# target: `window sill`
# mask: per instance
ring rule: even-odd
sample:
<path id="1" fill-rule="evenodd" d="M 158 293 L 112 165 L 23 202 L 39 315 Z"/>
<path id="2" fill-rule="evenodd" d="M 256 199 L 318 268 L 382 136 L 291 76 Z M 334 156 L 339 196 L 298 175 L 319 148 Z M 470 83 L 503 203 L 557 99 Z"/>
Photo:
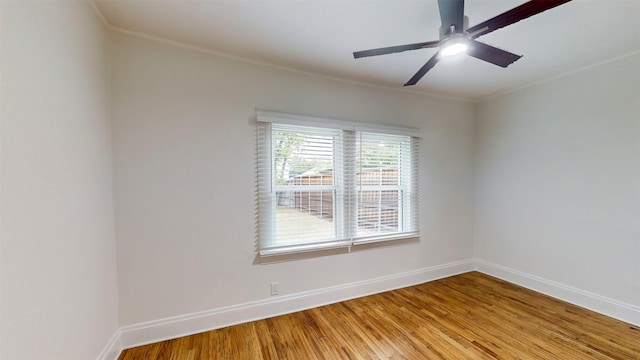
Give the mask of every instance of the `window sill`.
<path id="1" fill-rule="evenodd" d="M 348 240 L 319 244 L 295 245 L 273 249 L 265 249 L 260 251 L 257 255 L 254 264 L 266 264 L 320 257 L 331 255 L 344 254 L 377 248 L 415 244 L 420 243 L 420 235 L 417 233 L 411 233 L 394 236 L 385 236 L 366 238 L 351 241 Z"/>

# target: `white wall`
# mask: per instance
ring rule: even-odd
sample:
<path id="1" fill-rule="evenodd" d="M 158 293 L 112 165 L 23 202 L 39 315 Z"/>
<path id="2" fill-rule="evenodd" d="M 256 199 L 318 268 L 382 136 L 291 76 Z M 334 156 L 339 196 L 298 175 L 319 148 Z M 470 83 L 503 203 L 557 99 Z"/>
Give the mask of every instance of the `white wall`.
<path id="1" fill-rule="evenodd" d="M 475 166 L 474 215 L 475 256 L 489 262 L 639 307 L 640 304 L 640 54 L 571 74 L 509 94 L 484 101 L 478 107 Z"/>
<path id="2" fill-rule="evenodd" d="M 85 1 L 67 2 L 2 1 L 1 31 L 2 35 L 1 134 L 2 250 L 1 257 L 2 279 L 1 329 L 2 359 L 95 359 L 118 328 L 117 288 L 113 210 L 108 41 L 107 35 L 89 4 Z"/>
<path id="3" fill-rule="evenodd" d="M 472 174 L 473 104 L 363 86 L 255 65 L 116 33 L 114 40 L 114 133 L 116 217 L 121 325 L 131 324 L 268 298 L 270 282 L 278 281 L 283 295 L 384 276 L 470 258 L 472 254 Z M 424 134 L 421 152 L 421 184 L 422 238 L 420 243 L 267 265 L 255 265 L 254 185 L 255 171 L 255 108 L 259 108 L 352 120 L 396 124 L 421 128 Z"/>

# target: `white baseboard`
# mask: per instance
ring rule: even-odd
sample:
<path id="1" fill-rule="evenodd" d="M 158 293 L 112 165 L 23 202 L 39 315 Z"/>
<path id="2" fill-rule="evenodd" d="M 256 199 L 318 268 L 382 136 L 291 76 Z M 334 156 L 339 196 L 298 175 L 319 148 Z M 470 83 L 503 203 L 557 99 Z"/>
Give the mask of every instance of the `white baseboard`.
<path id="1" fill-rule="evenodd" d="M 98 357 L 97 360 L 116 360 L 119 356 L 123 348 L 121 342 L 121 333 L 119 328 L 107 343 Z"/>
<path id="2" fill-rule="evenodd" d="M 122 327 L 117 331 L 99 356 L 97 360 L 115 360 L 123 349 L 171 339 L 238 324 L 285 314 L 355 298 L 432 281 L 475 270 L 550 296 L 635 325 L 640 327 L 640 307 L 625 303 L 566 285 L 525 273 L 480 259 L 470 259 L 408 272 L 284 296 L 275 297 L 257 301 L 151 321 Z"/>
<path id="3" fill-rule="evenodd" d="M 640 307 L 622 302 L 556 282 L 538 277 L 486 261 L 479 259 L 474 259 L 475 270 L 550 296 L 579 306 L 640 327 Z"/>
<path id="4" fill-rule="evenodd" d="M 423 283 L 471 271 L 475 268 L 472 260 L 465 260 L 403 273 L 320 289 L 284 296 L 277 297 L 200 312 L 146 322 L 122 327 L 120 331 L 119 341 L 122 349 L 171 339 L 237 324 L 271 317 L 382 292 Z"/>

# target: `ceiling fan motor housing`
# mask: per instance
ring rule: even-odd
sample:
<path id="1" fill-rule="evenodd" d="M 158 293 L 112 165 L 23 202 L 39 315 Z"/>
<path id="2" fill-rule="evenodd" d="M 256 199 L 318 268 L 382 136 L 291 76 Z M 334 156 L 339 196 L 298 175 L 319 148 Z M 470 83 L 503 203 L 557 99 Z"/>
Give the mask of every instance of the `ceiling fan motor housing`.
<path id="1" fill-rule="evenodd" d="M 446 37 L 450 35 L 451 35 L 452 31 L 451 30 L 451 26 L 447 26 L 445 30 L 444 25 L 439 26 L 439 39 L 441 40 Z M 462 31 L 458 31 L 458 29 L 456 29 L 455 33 L 462 33 L 466 32 L 469 26 L 469 20 L 468 16 L 464 16 L 463 19 L 463 27 Z"/>

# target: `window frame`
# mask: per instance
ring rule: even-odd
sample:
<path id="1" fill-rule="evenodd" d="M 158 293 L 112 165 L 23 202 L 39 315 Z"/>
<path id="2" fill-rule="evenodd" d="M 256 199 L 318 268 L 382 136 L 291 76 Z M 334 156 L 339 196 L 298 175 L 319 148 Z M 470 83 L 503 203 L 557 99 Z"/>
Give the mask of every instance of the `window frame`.
<path id="1" fill-rule="evenodd" d="M 413 238 L 419 237 L 418 172 L 419 141 L 422 136 L 420 129 L 354 122 L 261 110 L 255 110 L 258 124 L 257 139 L 257 185 L 256 189 L 257 225 L 257 248 L 259 256 L 269 256 L 341 248 L 350 248 L 356 245 Z M 325 241 L 279 245 L 273 243 L 272 235 L 274 231 L 278 190 L 292 191 L 292 186 L 276 185 L 273 163 L 272 125 L 288 125 L 337 130 L 342 131 L 341 158 L 333 160 L 338 164 L 340 176 L 334 175 L 332 186 L 335 190 L 334 212 L 336 213 L 336 238 Z M 381 134 L 392 136 L 400 135 L 408 137 L 409 143 L 407 150 L 410 155 L 410 159 L 398 160 L 398 174 L 409 172 L 409 183 L 389 186 L 381 186 L 381 190 L 397 190 L 398 202 L 398 232 L 365 236 L 358 236 L 358 197 L 361 191 L 372 186 L 358 187 L 355 175 L 359 169 L 356 165 L 356 144 L 359 135 L 365 133 Z M 401 220 L 411 215 L 410 229 L 400 231 Z M 404 192 L 409 192 L 410 197 L 404 197 L 400 195 Z M 399 204 L 407 200 L 410 204 Z M 343 198 L 338 199 L 341 190 Z M 402 223 L 403 228 L 408 225 Z"/>

